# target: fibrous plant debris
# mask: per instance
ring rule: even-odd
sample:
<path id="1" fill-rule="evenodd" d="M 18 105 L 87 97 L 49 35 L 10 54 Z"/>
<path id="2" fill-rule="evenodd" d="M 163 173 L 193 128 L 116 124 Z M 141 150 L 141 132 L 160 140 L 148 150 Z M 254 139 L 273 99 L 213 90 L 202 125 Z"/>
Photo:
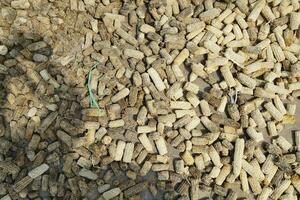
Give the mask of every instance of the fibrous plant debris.
<path id="1" fill-rule="evenodd" d="M 188 199 L 197 200 L 206 196 L 215 199 L 236 199 L 241 197 L 260 199 L 297 199 L 300 192 L 300 129 L 296 113 L 297 99 L 300 95 L 300 9 L 300 2 L 296 0 L 242 0 L 228 1 L 206 0 L 137 0 L 133 1 L 121 0 L 5 0 L 0 2 L 0 88 L 1 92 L 0 111 L 0 199 L 127 199 Z M 298 126 L 291 139 L 284 129 L 294 124 Z"/>

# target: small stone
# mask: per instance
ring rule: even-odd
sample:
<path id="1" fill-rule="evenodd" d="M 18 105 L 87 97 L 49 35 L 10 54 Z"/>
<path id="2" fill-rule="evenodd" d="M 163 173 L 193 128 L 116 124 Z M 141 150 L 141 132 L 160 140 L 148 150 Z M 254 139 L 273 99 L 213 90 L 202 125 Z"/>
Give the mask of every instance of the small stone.
<path id="1" fill-rule="evenodd" d="M 31 118 L 32 117 L 37 113 L 37 108 L 33 107 L 28 111 L 27 116 Z"/>
<path id="2" fill-rule="evenodd" d="M 34 54 L 33 56 L 33 60 L 36 62 L 44 62 L 48 61 L 48 57 L 44 55 L 40 54 Z"/>
<path id="3" fill-rule="evenodd" d="M 47 47 L 47 43 L 43 41 L 38 41 L 40 42 L 36 42 L 31 44 L 27 46 L 28 50 L 32 51 L 36 51 L 43 48 Z"/>
<path id="4" fill-rule="evenodd" d="M 0 45 L 0 55 L 6 55 L 8 52 L 8 48 L 4 45 Z"/>
<path id="5" fill-rule="evenodd" d="M 28 9 L 30 6 L 30 4 L 28 0 L 16 0 L 11 2 L 11 6 L 16 9 Z"/>

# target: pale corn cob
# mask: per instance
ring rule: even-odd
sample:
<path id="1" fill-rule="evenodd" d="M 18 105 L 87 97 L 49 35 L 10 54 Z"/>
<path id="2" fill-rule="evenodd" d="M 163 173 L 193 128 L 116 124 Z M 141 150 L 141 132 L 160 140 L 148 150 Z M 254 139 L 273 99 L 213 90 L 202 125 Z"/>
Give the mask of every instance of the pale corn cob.
<path id="1" fill-rule="evenodd" d="M 283 116 L 283 114 L 274 106 L 272 102 L 269 102 L 264 105 L 264 106 L 267 110 L 272 116 L 272 118 L 273 116 L 275 120 L 280 121 L 282 120 Z"/>
<path id="2" fill-rule="evenodd" d="M 258 197 L 259 200 L 267 200 L 273 191 L 270 187 L 264 187 Z"/>
<path id="3" fill-rule="evenodd" d="M 159 139 L 155 140 L 155 143 L 157 148 L 160 155 L 164 155 L 168 153 L 167 147 L 165 142 L 164 138 L 160 136 Z"/>
<path id="4" fill-rule="evenodd" d="M 217 185 L 222 185 L 225 180 L 231 171 L 231 168 L 233 168 L 229 165 L 224 165 L 221 170 L 218 176 L 217 176 L 215 181 Z"/>
<path id="5" fill-rule="evenodd" d="M 273 199 L 278 199 L 289 186 L 291 183 L 291 181 L 289 180 L 286 180 L 282 181 L 282 182 L 277 188 L 276 187 L 270 197 Z"/>
<path id="6" fill-rule="evenodd" d="M 236 83 L 230 70 L 229 66 L 224 66 L 220 68 L 220 70 L 226 82 L 229 87 L 233 87 L 236 86 Z"/>
<path id="7" fill-rule="evenodd" d="M 265 177 L 264 174 L 260 173 L 258 173 L 256 169 L 246 161 L 244 159 L 242 162 L 242 167 L 247 173 L 253 177 L 257 178 L 260 181 L 264 180 Z"/>
<path id="8" fill-rule="evenodd" d="M 35 168 L 29 172 L 28 171 L 28 176 L 29 176 L 34 179 L 35 178 L 39 177 L 41 175 L 46 172 L 49 168 L 49 167 L 48 165 L 44 163 L 44 164 L 41 165 Z"/>
<path id="9" fill-rule="evenodd" d="M 244 151 L 244 140 L 242 139 L 237 139 L 235 143 L 234 159 L 233 164 L 233 173 L 236 177 L 237 176 L 239 175 L 242 168 L 242 162 Z"/>
<path id="10" fill-rule="evenodd" d="M 242 190 L 246 193 L 250 193 L 249 184 L 247 174 L 245 171 L 246 170 L 241 169 L 240 176 L 239 174 L 242 186 Z"/>
<path id="11" fill-rule="evenodd" d="M 266 1 L 264 0 L 260 0 L 256 2 L 254 7 L 250 14 L 249 13 L 248 20 L 251 21 L 256 21 L 260 13 L 263 9 L 265 7 Z"/>
<path id="12" fill-rule="evenodd" d="M 154 151 L 153 147 L 149 139 L 145 133 L 143 133 L 137 138 L 139 139 L 141 143 L 144 147 L 149 153 L 153 153 Z"/>
<path id="13" fill-rule="evenodd" d="M 148 71 L 149 76 L 150 76 L 153 81 L 155 85 L 158 90 L 158 91 L 162 91 L 166 88 L 164 84 L 156 70 L 154 68 L 150 68 Z"/>

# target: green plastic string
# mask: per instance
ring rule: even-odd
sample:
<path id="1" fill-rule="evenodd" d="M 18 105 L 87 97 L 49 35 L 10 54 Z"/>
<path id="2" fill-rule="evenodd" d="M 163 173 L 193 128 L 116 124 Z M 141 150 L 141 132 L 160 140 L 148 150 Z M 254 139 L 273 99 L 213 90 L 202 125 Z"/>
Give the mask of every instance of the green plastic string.
<path id="1" fill-rule="evenodd" d="M 94 95 L 91 87 L 92 75 L 93 70 L 96 68 L 99 63 L 97 61 L 97 63 L 93 65 L 93 66 L 90 70 L 88 76 L 88 85 L 89 99 L 90 107 L 92 108 L 96 108 L 99 110 L 99 114 L 100 116 L 103 112 L 103 110 L 101 110 L 96 99 Z"/>

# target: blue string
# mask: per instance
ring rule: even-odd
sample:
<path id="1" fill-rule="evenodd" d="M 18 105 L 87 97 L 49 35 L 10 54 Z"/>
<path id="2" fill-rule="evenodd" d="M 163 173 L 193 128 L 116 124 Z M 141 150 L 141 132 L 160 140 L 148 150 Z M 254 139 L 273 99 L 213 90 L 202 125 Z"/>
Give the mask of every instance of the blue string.
<path id="1" fill-rule="evenodd" d="M 97 108 L 99 111 L 99 115 L 101 115 L 101 112 L 104 110 L 101 110 L 96 99 L 94 95 L 91 87 L 92 75 L 93 70 L 96 68 L 99 63 L 98 61 L 97 63 L 93 65 L 93 66 L 90 70 L 88 76 L 88 85 L 89 99 L 90 107 L 93 108 Z"/>

